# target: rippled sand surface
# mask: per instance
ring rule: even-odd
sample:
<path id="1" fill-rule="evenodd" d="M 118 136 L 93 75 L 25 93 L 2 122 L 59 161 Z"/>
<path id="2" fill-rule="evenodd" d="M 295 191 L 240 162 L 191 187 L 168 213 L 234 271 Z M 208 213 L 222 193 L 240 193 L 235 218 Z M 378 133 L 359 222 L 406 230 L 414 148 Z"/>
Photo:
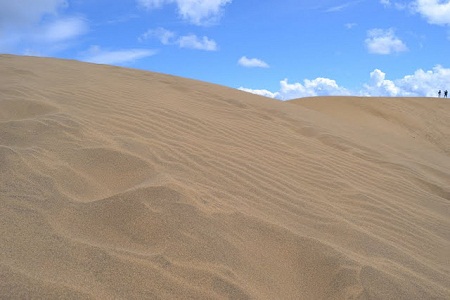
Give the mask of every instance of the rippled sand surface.
<path id="1" fill-rule="evenodd" d="M 431 98 L 373 98 L 339 97 L 307 98 L 282 102 L 211 84 L 172 76 L 123 68 L 52 59 L 0 55 L 0 298 L 200 299 L 450 299 L 450 100 Z"/>

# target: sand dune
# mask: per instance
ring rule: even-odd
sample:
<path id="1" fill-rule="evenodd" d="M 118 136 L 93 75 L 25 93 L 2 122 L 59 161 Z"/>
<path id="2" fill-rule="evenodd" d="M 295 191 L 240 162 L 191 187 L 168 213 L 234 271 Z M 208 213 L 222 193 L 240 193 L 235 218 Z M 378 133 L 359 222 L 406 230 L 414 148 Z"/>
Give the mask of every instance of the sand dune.
<path id="1" fill-rule="evenodd" d="M 381 98 L 325 97 L 282 102 L 207 83 L 160 74 L 115 67 L 52 59 L 1 55 L 0 116 L 0 298 L 199 299 L 450 299 L 450 100 L 423 98 Z"/>

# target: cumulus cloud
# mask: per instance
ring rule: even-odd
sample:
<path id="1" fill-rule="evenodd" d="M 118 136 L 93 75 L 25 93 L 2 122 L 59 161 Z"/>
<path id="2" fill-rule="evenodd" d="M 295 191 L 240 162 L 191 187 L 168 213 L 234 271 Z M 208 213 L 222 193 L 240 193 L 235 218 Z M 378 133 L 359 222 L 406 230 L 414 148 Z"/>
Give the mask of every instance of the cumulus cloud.
<path id="1" fill-rule="evenodd" d="M 288 100 L 302 97 L 313 96 L 340 95 L 371 96 L 421 96 L 432 97 L 437 95 L 437 90 L 450 89 L 450 68 L 445 68 L 440 65 L 437 65 L 430 70 L 417 69 L 413 74 L 407 75 L 401 78 L 390 80 L 383 71 L 376 69 L 370 73 L 368 82 L 364 84 L 360 90 L 352 91 L 338 85 L 336 81 L 328 78 L 317 78 L 312 80 L 306 79 L 301 83 L 290 83 L 285 79 L 280 81 L 280 89 L 274 92 L 262 89 L 253 89 L 241 87 L 238 89 L 248 92 L 272 98 L 283 100 Z"/>
<path id="2" fill-rule="evenodd" d="M 301 83 L 288 83 L 287 79 L 280 81 L 281 88 L 279 92 L 279 98 L 284 100 L 302 97 L 311 96 L 334 95 L 347 95 L 350 93 L 344 88 L 339 86 L 335 80 L 327 78 L 322 78 L 320 77 L 312 80 L 306 79 Z"/>
<path id="3" fill-rule="evenodd" d="M 384 30 L 382 29 L 372 29 L 367 32 L 367 37 L 365 43 L 368 49 L 369 53 L 386 55 L 393 53 L 407 51 L 408 49 L 406 45 L 396 36 L 393 29 Z"/>
<path id="4" fill-rule="evenodd" d="M 198 25 L 209 25 L 214 23 L 218 21 L 222 14 L 224 6 L 232 2 L 232 0 L 136 0 L 140 5 L 148 9 L 152 9 L 159 8 L 167 4 L 176 4 L 178 9 L 178 13 L 181 17 L 183 19 L 193 24 Z"/>
<path id="5" fill-rule="evenodd" d="M 350 91 L 344 88 L 339 86 L 335 80 L 320 77 L 312 80 L 306 79 L 301 83 L 289 83 L 287 78 L 280 81 L 280 90 L 276 92 L 272 92 L 267 90 L 254 90 L 242 87 L 238 88 L 241 90 L 264 96 L 278 99 L 283 100 L 288 100 L 303 97 L 314 96 L 337 95 L 350 95 Z"/>
<path id="6" fill-rule="evenodd" d="M 238 64 L 244 67 L 254 67 L 265 68 L 269 68 L 269 65 L 265 62 L 259 59 L 255 58 L 247 58 L 245 55 L 238 60 Z"/>
<path id="7" fill-rule="evenodd" d="M 238 89 L 246 92 L 262 96 L 270 98 L 278 98 L 278 92 L 272 92 L 268 90 L 264 89 L 251 89 L 242 87 L 238 88 Z"/>
<path id="8" fill-rule="evenodd" d="M 132 49 L 116 50 L 112 51 L 106 50 L 101 49 L 101 47 L 94 45 L 89 48 L 86 52 L 81 55 L 80 59 L 84 61 L 89 62 L 101 64 L 122 65 L 132 63 L 137 60 L 154 55 L 156 52 L 155 50 L 143 49 Z"/>
<path id="9" fill-rule="evenodd" d="M 434 0 L 416 0 L 413 5 L 413 9 L 425 18 L 430 24 L 443 25 L 450 25 L 450 1 Z"/>
<path id="10" fill-rule="evenodd" d="M 386 96 L 399 96 L 400 90 L 393 81 L 385 79 L 387 75 L 379 69 L 375 69 L 374 71 L 370 73 L 370 80 L 368 84 L 364 84 L 364 88 L 361 92 L 362 95 L 371 96 L 371 95 Z"/>
<path id="11" fill-rule="evenodd" d="M 439 89 L 449 89 L 446 87 L 450 87 L 450 69 L 442 67 L 441 65 L 437 65 L 431 70 L 425 71 L 422 69 L 415 70 L 414 74 L 404 76 L 403 78 L 392 80 L 386 79 L 386 74 L 377 69 L 370 73 L 370 82 L 364 85 L 364 88 L 361 92 L 362 95 L 385 96 L 435 96 Z"/>
<path id="12" fill-rule="evenodd" d="M 151 29 L 149 30 L 139 37 L 139 40 L 142 42 L 148 39 L 153 37 L 159 39 L 162 44 L 167 45 L 176 45 L 182 48 L 186 48 L 200 50 L 210 51 L 214 51 L 218 50 L 217 43 L 213 40 L 205 36 L 201 37 L 201 38 L 193 34 L 182 36 L 178 36 L 175 32 L 159 27 L 161 28 Z"/>
<path id="13" fill-rule="evenodd" d="M 436 25 L 450 25 L 450 2 L 443 0 L 417 0 L 406 3 L 403 1 L 380 0 L 380 3 L 386 7 L 390 7 L 392 6 L 400 10 L 407 10 L 413 13 L 417 13 L 427 20 L 428 23 Z"/>

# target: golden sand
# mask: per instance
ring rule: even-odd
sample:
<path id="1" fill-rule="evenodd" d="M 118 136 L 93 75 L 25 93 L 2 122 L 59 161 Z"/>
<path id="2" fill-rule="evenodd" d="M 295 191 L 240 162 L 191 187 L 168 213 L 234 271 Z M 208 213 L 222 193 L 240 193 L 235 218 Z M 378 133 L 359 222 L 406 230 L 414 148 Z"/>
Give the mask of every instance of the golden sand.
<path id="1" fill-rule="evenodd" d="M 160 74 L 116 67 L 53 59 L 0 55 L 0 298 L 203 299 L 450 299 L 450 100 L 426 98 L 379 98 L 333 97 L 309 98 L 283 102 L 208 83 Z"/>

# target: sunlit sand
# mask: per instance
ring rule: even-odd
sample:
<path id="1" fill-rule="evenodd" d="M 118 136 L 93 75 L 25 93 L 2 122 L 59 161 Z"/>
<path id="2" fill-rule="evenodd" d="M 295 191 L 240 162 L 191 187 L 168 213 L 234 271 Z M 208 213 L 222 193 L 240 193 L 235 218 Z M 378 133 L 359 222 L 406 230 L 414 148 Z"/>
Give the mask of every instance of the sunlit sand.
<path id="1" fill-rule="evenodd" d="M 0 55 L 0 298 L 202 299 L 450 299 L 450 100 L 434 98 L 374 98 L 340 97 L 307 98 L 283 102 L 208 83 L 160 74 L 116 67 L 53 59 Z"/>

